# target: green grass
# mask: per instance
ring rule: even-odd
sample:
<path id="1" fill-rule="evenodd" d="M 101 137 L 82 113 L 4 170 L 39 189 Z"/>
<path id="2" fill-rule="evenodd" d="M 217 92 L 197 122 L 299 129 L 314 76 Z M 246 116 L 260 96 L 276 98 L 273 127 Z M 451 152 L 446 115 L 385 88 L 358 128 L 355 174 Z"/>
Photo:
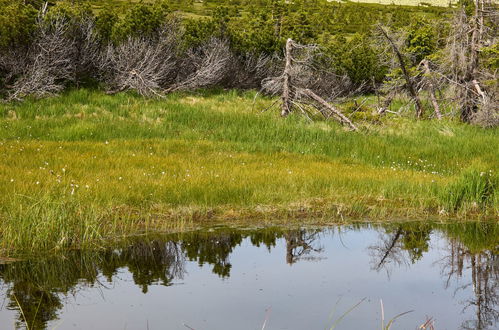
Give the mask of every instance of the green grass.
<path id="1" fill-rule="evenodd" d="M 201 91 L 197 93 L 171 95 L 161 100 L 145 99 L 130 93 L 109 96 L 95 90 L 82 89 L 67 92 L 61 97 L 0 105 L 0 246 L 6 251 L 46 250 L 91 245 L 106 239 L 134 234 L 149 230 L 165 230 L 205 220 L 230 221 L 278 221 L 291 218 L 310 218 L 314 221 L 326 222 L 344 218 L 367 219 L 448 217 L 465 218 L 497 218 L 499 214 L 497 183 L 499 134 L 497 130 L 487 130 L 450 121 L 416 121 L 404 118 L 385 118 L 359 133 L 350 132 L 332 122 L 319 121 L 311 123 L 299 116 L 280 118 L 277 111 L 260 112 L 274 100 L 259 97 L 253 104 L 255 92 L 221 91 Z"/>

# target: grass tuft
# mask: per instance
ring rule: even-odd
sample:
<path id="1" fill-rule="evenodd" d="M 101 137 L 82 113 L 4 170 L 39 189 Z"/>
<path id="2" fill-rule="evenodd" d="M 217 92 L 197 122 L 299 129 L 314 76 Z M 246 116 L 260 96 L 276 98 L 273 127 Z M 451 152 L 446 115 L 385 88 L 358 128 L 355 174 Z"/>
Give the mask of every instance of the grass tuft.
<path id="1" fill-rule="evenodd" d="M 462 210 L 477 209 L 484 210 L 492 204 L 493 204 L 497 194 L 498 183 L 499 181 L 497 175 L 491 170 L 481 170 L 474 168 L 470 168 L 463 173 L 456 181 L 449 184 L 442 192 L 440 197 L 444 206 L 447 210 L 456 211 Z"/>

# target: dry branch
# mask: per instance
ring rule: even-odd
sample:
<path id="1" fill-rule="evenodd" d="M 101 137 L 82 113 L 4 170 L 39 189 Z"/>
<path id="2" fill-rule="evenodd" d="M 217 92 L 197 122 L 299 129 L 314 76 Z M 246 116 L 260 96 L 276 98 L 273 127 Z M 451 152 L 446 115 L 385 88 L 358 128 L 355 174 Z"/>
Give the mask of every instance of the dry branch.
<path id="1" fill-rule="evenodd" d="M 219 38 L 211 38 L 210 40 L 198 48 L 189 50 L 183 65 L 188 73 L 187 75 L 179 77 L 176 83 L 166 90 L 168 92 L 187 90 L 191 90 L 216 85 L 230 74 L 231 63 L 234 59 L 227 41 Z"/>
<path id="2" fill-rule="evenodd" d="M 38 21 L 38 33 L 33 43 L 27 51 L 25 58 L 20 60 L 19 64 L 24 66 L 17 69 L 21 76 L 13 83 L 11 92 L 8 98 L 10 100 L 20 100 L 29 95 L 40 97 L 57 93 L 64 89 L 64 84 L 69 81 L 75 81 L 75 63 L 77 59 L 75 41 L 69 37 L 67 31 L 69 26 L 65 20 L 61 19 L 57 19 L 49 24 L 44 21 L 42 17 Z"/>
<path id="3" fill-rule="evenodd" d="M 442 117 L 440 110 L 440 108 L 435 95 L 435 85 L 433 81 L 430 68 L 429 63 L 427 59 L 424 59 L 421 63 L 423 66 L 425 75 L 426 75 L 428 86 L 428 91 L 430 95 L 430 99 L 434 108 L 435 113 L 439 121 Z"/>
<path id="4" fill-rule="evenodd" d="M 101 74 L 110 88 L 110 93 L 114 93 L 126 90 L 136 90 L 140 95 L 151 96 L 160 96 L 165 87 L 173 83 L 177 73 L 178 58 L 177 53 L 179 42 L 178 27 L 174 24 L 164 26 L 157 39 L 144 37 L 129 38 L 124 42 L 117 46 L 110 44 L 102 55 L 102 57 L 99 63 Z"/>
<path id="5" fill-rule="evenodd" d="M 298 92 L 305 95 L 309 97 L 318 103 L 323 107 L 329 111 L 329 113 L 322 111 L 321 111 L 325 116 L 326 118 L 331 116 L 332 114 L 336 116 L 342 124 L 347 124 L 352 130 L 357 131 L 358 129 L 347 117 L 343 115 L 340 111 L 310 90 L 308 89 L 300 89 Z"/>

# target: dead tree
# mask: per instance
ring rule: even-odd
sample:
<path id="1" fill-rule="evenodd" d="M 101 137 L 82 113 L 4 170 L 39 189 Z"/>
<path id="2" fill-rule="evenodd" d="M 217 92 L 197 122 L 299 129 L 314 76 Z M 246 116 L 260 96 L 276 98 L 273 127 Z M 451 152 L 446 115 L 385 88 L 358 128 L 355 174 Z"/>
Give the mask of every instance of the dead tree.
<path id="1" fill-rule="evenodd" d="M 378 25 L 378 29 L 381 34 L 389 43 L 391 47 L 397 58 L 399 66 L 403 74 L 406 84 L 408 90 L 415 104 L 416 110 L 416 117 L 419 119 L 423 118 L 424 110 L 413 80 L 408 71 L 403 57 L 398 47 L 393 39 L 387 31 L 380 25 Z"/>
<path id="2" fill-rule="evenodd" d="M 291 53 L 293 41 L 289 38 L 286 43 L 285 50 L 285 65 L 283 73 L 283 78 L 282 95 L 281 116 L 287 116 L 291 111 L 290 97 L 291 71 Z"/>
<path id="3" fill-rule="evenodd" d="M 427 87 L 428 85 L 428 90 L 430 97 L 430 99 L 434 109 L 436 115 L 439 120 L 442 118 L 442 113 L 441 115 L 440 109 L 435 93 L 436 88 L 433 80 L 432 73 L 430 69 L 429 62 L 426 58 L 420 63 L 423 67 L 423 68 L 425 76 L 425 80 Z"/>
<path id="4" fill-rule="evenodd" d="M 444 51 L 445 56 L 438 62 L 440 74 L 447 79 L 448 83 L 456 89 L 455 102 L 460 105 L 460 117 L 463 122 L 471 122 L 478 118 L 485 116 L 492 120 L 491 126 L 499 124 L 499 105 L 497 99 L 497 85 L 488 90 L 480 83 L 487 80 L 492 81 L 497 80 L 497 71 L 487 70 L 480 64 L 480 51 L 482 47 L 492 44 L 497 43 L 497 27 L 499 23 L 498 6 L 486 0 L 474 0 L 474 11 L 472 15 L 468 15 L 462 7 L 454 17 L 453 26 Z"/>
<path id="5" fill-rule="evenodd" d="M 279 95 L 282 103 L 280 107 L 282 116 L 288 116 L 295 108 L 308 118 L 311 119 L 311 114 L 318 113 L 326 119 L 333 118 L 353 130 L 359 129 L 338 109 L 325 100 L 317 91 L 322 91 L 327 90 L 334 91 L 333 84 L 338 81 L 335 75 L 326 71 L 317 68 L 317 59 L 320 55 L 319 48 L 314 45 L 302 45 L 295 42 L 289 38 L 286 43 L 285 51 L 284 66 L 280 76 L 267 78 L 262 81 L 262 89 L 265 93 L 276 96 Z M 326 77 L 331 79 L 323 79 Z"/>

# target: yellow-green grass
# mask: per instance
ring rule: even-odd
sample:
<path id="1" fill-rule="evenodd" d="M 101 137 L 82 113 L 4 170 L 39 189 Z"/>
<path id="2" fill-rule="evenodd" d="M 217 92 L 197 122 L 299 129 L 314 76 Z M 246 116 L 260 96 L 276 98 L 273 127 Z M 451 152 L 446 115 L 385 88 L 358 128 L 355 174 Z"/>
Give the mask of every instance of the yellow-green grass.
<path id="1" fill-rule="evenodd" d="M 161 100 L 145 99 L 130 93 L 109 96 L 98 91 L 79 89 L 55 98 L 0 105 L 0 247 L 7 253 L 91 246 L 107 239 L 155 230 L 165 230 L 212 221 L 236 222 L 250 225 L 261 222 L 280 222 L 295 219 L 324 223 L 342 220 L 386 220 L 442 218 L 497 218 L 499 213 L 497 183 L 499 134 L 497 130 L 486 130 L 450 121 L 416 121 L 398 118 L 385 118 L 383 123 L 358 133 L 350 132 L 332 122 L 310 122 L 299 116 L 280 118 L 277 111 L 260 112 L 275 100 L 255 96 L 255 92 L 215 91 L 171 95 Z"/>

